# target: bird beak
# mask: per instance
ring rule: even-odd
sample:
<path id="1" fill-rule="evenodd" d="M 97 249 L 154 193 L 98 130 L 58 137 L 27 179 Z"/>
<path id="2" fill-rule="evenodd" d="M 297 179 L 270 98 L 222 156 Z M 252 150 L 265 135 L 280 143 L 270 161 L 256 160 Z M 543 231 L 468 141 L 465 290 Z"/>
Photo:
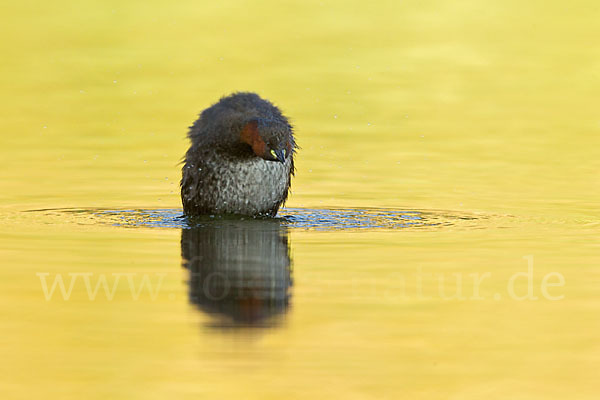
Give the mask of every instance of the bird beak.
<path id="1" fill-rule="evenodd" d="M 274 152 L 278 161 L 282 163 L 285 163 L 285 155 L 284 150 L 274 150 Z"/>

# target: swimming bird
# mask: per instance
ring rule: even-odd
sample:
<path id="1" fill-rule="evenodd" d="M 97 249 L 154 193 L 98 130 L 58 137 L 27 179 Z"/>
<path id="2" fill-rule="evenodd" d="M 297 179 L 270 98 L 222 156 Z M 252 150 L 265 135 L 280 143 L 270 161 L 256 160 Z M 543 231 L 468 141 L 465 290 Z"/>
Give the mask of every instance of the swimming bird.
<path id="1" fill-rule="evenodd" d="M 182 172 L 181 194 L 184 211 L 186 215 L 233 214 L 255 216 L 275 216 L 279 208 L 287 199 L 294 170 L 294 155 L 297 149 L 291 124 L 276 106 L 254 93 L 240 92 L 222 98 L 215 104 L 204 110 L 190 128 L 188 134 L 191 144 L 185 156 Z"/>

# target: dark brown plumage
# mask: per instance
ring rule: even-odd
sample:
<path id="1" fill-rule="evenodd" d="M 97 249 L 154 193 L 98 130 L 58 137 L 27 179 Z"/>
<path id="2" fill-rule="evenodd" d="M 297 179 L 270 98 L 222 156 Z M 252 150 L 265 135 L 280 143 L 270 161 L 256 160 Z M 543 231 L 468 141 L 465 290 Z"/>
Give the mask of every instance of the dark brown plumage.
<path id="1" fill-rule="evenodd" d="M 191 126 L 188 135 L 191 141 L 191 145 L 185 156 L 185 162 L 182 170 L 181 193 L 184 212 L 189 215 L 223 214 L 258 215 L 274 216 L 287 198 L 294 169 L 294 156 L 296 148 L 292 127 L 287 119 L 275 105 L 253 93 L 237 93 L 223 98 L 217 103 L 202 112 L 199 119 Z"/>

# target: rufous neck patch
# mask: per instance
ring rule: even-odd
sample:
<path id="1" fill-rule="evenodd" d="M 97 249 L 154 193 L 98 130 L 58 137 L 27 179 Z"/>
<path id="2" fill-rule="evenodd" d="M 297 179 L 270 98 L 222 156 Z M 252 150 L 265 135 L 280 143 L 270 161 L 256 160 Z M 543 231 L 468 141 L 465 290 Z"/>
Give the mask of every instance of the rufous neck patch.
<path id="1" fill-rule="evenodd" d="M 266 148 L 266 144 L 260 136 L 258 128 L 258 121 L 254 120 L 246 123 L 242 130 L 240 135 L 241 141 L 250 145 L 257 156 L 262 157 L 265 155 Z"/>

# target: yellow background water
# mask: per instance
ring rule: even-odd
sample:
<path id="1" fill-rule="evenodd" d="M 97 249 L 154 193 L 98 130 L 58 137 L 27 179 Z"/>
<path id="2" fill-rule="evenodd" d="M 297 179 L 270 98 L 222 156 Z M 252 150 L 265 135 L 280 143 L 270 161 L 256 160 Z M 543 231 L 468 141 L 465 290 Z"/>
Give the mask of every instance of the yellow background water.
<path id="1" fill-rule="evenodd" d="M 3 398 L 296 398 L 341 398 L 506 399 L 597 398 L 600 360 L 598 200 L 600 177 L 600 6 L 595 1 L 508 1 L 418 1 L 160 2 L 156 1 L 14 2 L 3 6 L 0 47 L 1 129 L 0 255 L 3 279 L 0 283 L 0 390 Z M 481 216 L 476 229 L 456 226 L 428 230 L 290 231 L 294 269 L 293 305 L 282 324 L 268 329 L 217 330 L 205 328 L 209 317 L 188 304 L 177 229 L 132 229 L 85 223 L 79 218 L 22 211 L 53 208 L 179 208 L 179 162 L 186 148 L 185 129 L 202 109 L 236 89 L 255 91 L 278 104 L 294 123 L 301 148 L 289 207 L 388 207 L 396 209 L 439 210 Z M 170 271 L 156 300 L 144 294 L 135 302 L 122 286 L 113 300 L 88 301 L 84 288 L 76 285 L 71 300 L 45 300 L 37 274 Z M 425 279 L 425 298 L 416 295 L 416 273 L 446 275 L 491 272 L 481 292 L 483 300 L 441 298 L 434 279 Z M 504 295 L 511 275 L 528 270 L 527 256 L 533 256 L 535 300 L 515 300 Z M 561 273 L 566 285 L 549 289 L 565 298 L 553 302 L 540 295 L 541 280 L 550 272 Z M 397 277 L 406 277 L 406 291 L 399 290 Z M 526 293 L 521 279 L 517 292 Z"/>

